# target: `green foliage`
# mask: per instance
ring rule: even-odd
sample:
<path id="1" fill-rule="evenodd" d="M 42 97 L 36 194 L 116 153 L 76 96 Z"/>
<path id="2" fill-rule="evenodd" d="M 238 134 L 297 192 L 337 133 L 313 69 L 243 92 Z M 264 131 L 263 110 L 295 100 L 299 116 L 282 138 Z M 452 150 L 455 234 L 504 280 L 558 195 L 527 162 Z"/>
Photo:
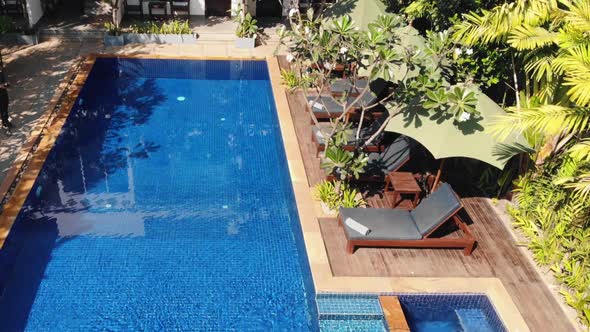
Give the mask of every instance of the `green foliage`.
<path id="1" fill-rule="evenodd" d="M 170 20 L 170 21 L 162 23 L 150 21 L 132 25 L 129 30 L 133 33 L 156 34 L 192 34 L 188 20 Z"/>
<path id="2" fill-rule="evenodd" d="M 0 33 L 7 33 L 16 32 L 17 30 L 16 26 L 14 22 L 11 17 L 5 16 L 0 16 Z"/>
<path id="3" fill-rule="evenodd" d="M 233 19 L 237 24 L 236 32 L 236 36 L 240 38 L 256 38 L 258 31 L 257 20 L 252 17 L 250 13 L 245 13 L 241 3 L 237 6 L 236 10 L 232 12 Z"/>
<path id="4" fill-rule="evenodd" d="M 315 198 L 326 204 L 327 207 L 332 210 L 336 210 L 341 207 L 348 208 L 354 208 L 362 206 L 367 203 L 360 197 L 359 193 L 356 189 L 352 189 L 346 182 L 333 182 L 324 180 L 315 186 Z"/>
<path id="5" fill-rule="evenodd" d="M 104 25 L 105 30 L 106 30 L 109 35 L 116 36 L 120 35 L 121 31 L 120 27 L 111 22 L 106 22 Z"/>
<path id="6" fill-rule="evenodd" d="M 368 162 L 368 158 L 364 153 L 360 152 L 347 151 L 340 147 L 336 146 L 330 146 L 325 152 L 325 157 L 320 166 L 323 169 L 328 173 L 333 175 L 341 180 L 345 180 L 351 177 L 358 179 L 363 171 Z"/>
<path id="7" fill-rule="evenodd" d="M 515 220 L 515 224 L 530 239 L 529 246 L 536 261 L 540 264 L 551 268 L 555 276 L 563 285 L 561 292 L 568 304 L 577 310 L 580 321 L 587 326 L 590 325 L 590 230 L 589 226 L 590 210 L 590 199 L 579 199 L 575 193 L 554 180 L 555 174 L 565 177 L 573 175 L 582 167 L 589 167 L 583 162 L 567 159 L 560 162 L 546 165 L 543 171 L 537 174 L 527 173 L 518 181 L 518 189 L 515 198 L 516 206 L 508 210 Z"/>

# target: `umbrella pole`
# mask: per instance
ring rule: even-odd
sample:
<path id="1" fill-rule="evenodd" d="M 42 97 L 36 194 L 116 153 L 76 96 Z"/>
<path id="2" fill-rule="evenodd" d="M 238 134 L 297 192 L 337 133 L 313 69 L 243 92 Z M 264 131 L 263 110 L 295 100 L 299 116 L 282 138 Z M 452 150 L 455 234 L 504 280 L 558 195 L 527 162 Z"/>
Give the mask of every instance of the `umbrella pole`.
<path id="1" fill-rule="evenodd" d="M 444 166 L 445 159 L 441 159 L 440 165 L 436 175 L 435 180 L 432 186 L 431 191 L 432 192 L 435 190 L 438 185 L 440 181 L 441 173 L 442 175 L 442 170 Z"/>

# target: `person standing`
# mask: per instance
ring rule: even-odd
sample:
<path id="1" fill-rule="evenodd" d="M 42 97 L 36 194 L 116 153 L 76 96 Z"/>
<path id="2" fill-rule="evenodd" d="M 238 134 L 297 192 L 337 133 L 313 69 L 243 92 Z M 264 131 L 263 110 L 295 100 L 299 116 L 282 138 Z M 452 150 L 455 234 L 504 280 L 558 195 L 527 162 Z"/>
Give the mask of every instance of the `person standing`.
<path id="1" fill-rule="evenodd" d="M 0 75 L 0 116 L 2 123 L 3 127 L 11 129 L 12 125 L 9 121 L 8 111 L 9 99 L 7 89 L 9 85 L 5 80 L 4 69 L 2 65 Z"/>

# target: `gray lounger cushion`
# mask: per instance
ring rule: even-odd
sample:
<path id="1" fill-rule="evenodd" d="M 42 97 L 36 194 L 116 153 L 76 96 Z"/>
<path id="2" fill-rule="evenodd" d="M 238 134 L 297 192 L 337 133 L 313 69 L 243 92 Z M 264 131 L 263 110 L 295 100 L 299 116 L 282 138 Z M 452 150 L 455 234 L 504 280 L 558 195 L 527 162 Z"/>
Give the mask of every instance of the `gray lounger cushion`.
<path id="1" fill-rule="evenodd" d="M 392 209 L 366 208 L 340 208 L 340 214 L 343 222 L 343 226 L 348 238 L 352 240 L 420 240 L 422 237 L 410 215 L 409 211 Z M 347 226 L 344 222 L 347 218 L 351 218 L 369 228 L 371 232 L 366 236 L 361 234 Z"/>
<path id="2" fill-rule="evenodd" d="M 445 220 L 446 220 L 457 210 L 462 206 L 456 195 L 448 183 L 442 183 L 432 194 L 422 200 L 416 208 L 410 212 L 411 216 L 422 235 L 426 235 Z"/>
<path id="3" fill-rule="evenodd" d="M 342 101 L 340 101 L 337 97 L 325 96 L 308 96 L 307 99 L 311 110 L 315 113 L 320 113 L 341 114 L 343 111 Z M 357 97 L 348 97 L 347 102 L 347 110 L 353 103 L 355 107 L 369 106 L 377 102 L 376 96 L 369 92 L 363 94 L 357 101 Z M 311 106 L 314 102 L 324 106 L 320 108 Z"/>
<path id="4" fill-rule="evenodd" d="M 351 79 L 344 78 L 344 79 L 335 80 L 330 87 L 332 93 L 342 94 L 342 93 L 350 91 L 351 92 L 357 92 L 357 93 L 361 91 L 365 88 L 368 81 L 365 79 L 360 79 L 355 82 L 354 87 L 351 86 Z"/>
<path id="5" fill-rule="evenodd" d="M 334 81 L 331 85 L 330 89 L 332 93 L 341 94 L 345 92 L 351 92 L 360 93 L 366 86 L 368 81 L 365 79 L 360 79 L 355 82 L 354 87 L 350 84 L 352 83 L 350 79 L 345 78 Z M 378 78 L 370 83 L 370 91 L 376 96 L 378 96 L 384 91 L 388 84 L 388 82 L 380 78 Z"/>
<path id="6" fill-rule="evenodd" d="M 373 174 L 385 175 L 396 170 L 407 161 L 410 156 L 410 141 L 408 137 L 401 135 L 385 148 L 384 152 L 375 152 L 368 155 L 369 160 L 366 169 L 367 172 Z"/>

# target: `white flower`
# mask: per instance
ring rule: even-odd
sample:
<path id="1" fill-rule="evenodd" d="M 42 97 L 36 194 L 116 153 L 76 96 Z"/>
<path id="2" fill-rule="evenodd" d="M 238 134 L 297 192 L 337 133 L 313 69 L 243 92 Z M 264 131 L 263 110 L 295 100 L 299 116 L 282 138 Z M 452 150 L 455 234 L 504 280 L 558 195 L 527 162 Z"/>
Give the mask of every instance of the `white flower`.
<path id="1" fill-rule="evenodd" d="M 472 55 L 473 53 L 473 49 L 470 48 L 466 50 L 466 54 L 468 55 Z"/>
<path id="2" fill-rule="evenodd" d="M 310 34 L 310 30 L 309 27 L 306 26 L 304 29 L 305 34 L 308 34 L 306 35 Z"/>
<path id="3" fill-rule="evenodd" d="M 299 12 L 298 11 L 296 8 L 291 8 L 288 14 L 289 17 L 292 17 Z"/>
<path id="4" fill-rule="evenodd" d="M 333 66 L 329 63 L 324 63 L 324 68 L 328 70 L 330 70 L 332 67 Z"/>
<path id="5" fill-rule="evenodd" d="M 292 62 L 295 58 L 290 52 L 289 54 L 287 54 L 286 58 L 288 62 Z"/>
<path id="6" fill-rule="evenodd" d="M 348 50 L 348 48 L 346 47 L 341 47 L 340 49 L 340 53 L 343 54 L 345 54 Z"/>
<path id="7" fill-rule="evenodd" d="M 459 122 L 464 122 L 470 119 L 471 115 L 471 114 L 467 112 L 463 112 L 460 117 Z"/>
<path id="8" fill-rule="evenodd" d="M 454 53 L 458 56 L 460 56 L 462 54 L 462 50 L 459 48 L 455 48 Z"/>

